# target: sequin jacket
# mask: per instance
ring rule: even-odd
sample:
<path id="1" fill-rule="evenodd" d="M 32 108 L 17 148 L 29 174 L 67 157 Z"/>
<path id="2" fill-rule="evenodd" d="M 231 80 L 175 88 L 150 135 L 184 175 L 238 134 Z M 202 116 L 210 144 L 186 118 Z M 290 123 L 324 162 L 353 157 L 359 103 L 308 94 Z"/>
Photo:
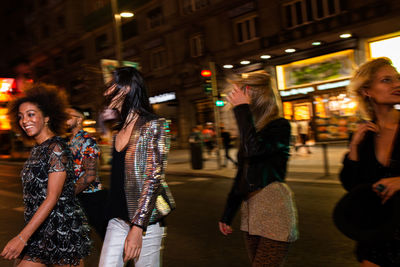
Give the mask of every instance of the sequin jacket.
<path id="1" fill-rule="evenodd" d="M 126 150 L 124 187 L 129 217 L 132 224 L 140 227 L 146 230 L 148 224 L 159 220 L 163 215 L 159 213 L 155 206 L 157 197 L 161 194 L 166 185 L 165 178 L 165 171 L 170 139 L 167 133 L 168 124 L 164 118 L 153 118 L 137 123 L 132 134 Z M 170 201 L 173 202 L 172 196 L 169 194 Z"/>

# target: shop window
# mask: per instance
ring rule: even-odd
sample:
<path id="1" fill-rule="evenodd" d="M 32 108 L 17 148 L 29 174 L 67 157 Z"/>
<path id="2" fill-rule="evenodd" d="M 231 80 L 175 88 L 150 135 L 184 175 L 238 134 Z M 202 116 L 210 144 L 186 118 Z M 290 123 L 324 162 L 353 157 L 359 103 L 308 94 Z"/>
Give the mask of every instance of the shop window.
<path id="1" fill-rule="evenodd" d="M 345 7 L 342 0 L 295 0 L 284 4 L 282 12 L 284 16 L 285 24 L 286 28 L 291 28 L 295 27 L 311 22 L 315 20 L 320 20 L 332 16 L 339 14 Z"/>
<path id="2" fill-rule="evenodd" d="M 257 39 L 258 39 L 259 34 L 258 33 L 258 17 L 255 15 L 253 15 L 240 20 L 235 21 L 235 28 L 236 42 L 239 43 L 243 43 Z"/>
<path id="3" fill-rule="evenodd" d="M 147 14 L 148 25 L 150 29 L 153 29 L 158 27 L 162 25 L 164 21 L 163 20 L 163 16 L 162 9 L 161 7 L 157 7 L 149 12 Z"/>
<path id="4" fill-rule="evenodd" d="M 204 52 L 204 38 L 202 34 L 196 34 L 190 38 L 190 49 L 191 57 L 198 57 L 203 56 Z"/>
<path id="5" fill-rule="evenodd" d="M 151 68 L 152 70 L 156 70 L 161 69 L 167 66 L 167 62 L 166 51 L 164 48 L 160 48 L 152 51 L 151 56 Z"/>
<path id="6" fill-rule="evenodd" d="M 106 34 L 103 34 L 95 38 L 95 44 L 96 52 L 99 52 L 109 47 L 108 39 Z"/>
<path id="7" fill-rule="evenodd" d="M 316 137 L 318 141 L 348 140 L 351 135 L 357 128 L 360 121 L 360 117 L 357 113 L 357 103 L 346 94 L 345 90 L 322 94 L 314 95 L 313 102 L 315 113 L 314 121 Z"/>
<path id="8" fill-rule="evenodd" d="M 83 48 L 84 47 L 80 46 L 69 51 L 67 57 L 68 55 L 68 63 L 74 63 L 83 59 L 84 57 L 84 53 Z"/>
<path id="9" fill-rule="evenodd" d="M 210 3 L 210 1 L 208 0 L 183 0 L 181 1 L 182 5 L 182 10 L 184 15 L 190 14 L 198 10 L 208 6 Z"/>
<path id="10" fill-rule="evenodd" d="M 397 70 L 400 70 L 400 54 L 398 53 L 398 49 L 400 46 L 400 34 L 398 33 L 397 33 L 393 36 L 392 36 L 380 39 L 375 41 L 368 42 L 369 54 L 369 58 L 386 57 L 390 58 L 393 64 L 393 66 L 397 68 Z"/>

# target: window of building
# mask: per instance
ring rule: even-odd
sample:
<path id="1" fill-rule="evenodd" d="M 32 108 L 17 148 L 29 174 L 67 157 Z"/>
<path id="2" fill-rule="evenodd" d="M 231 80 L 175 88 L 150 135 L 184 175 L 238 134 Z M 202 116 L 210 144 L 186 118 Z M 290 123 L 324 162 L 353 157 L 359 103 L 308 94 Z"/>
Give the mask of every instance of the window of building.
<path id="1" fill-rule="evenodd" d="M 64 64 L 63 58 L 60 54 L 60 56 L 56 56 L 53 61 L 54 65 L 54 69 L 58 70 L 62 68 L 63 68 Z"/>
<path id="2" fill-rule="evenodd" d="M 151 54 L 151 68 L 152 70 L 156 70 L 161 69 L 167 66 L 167 57 L 165 48 L 157 48 L 159 49 L 154 49 Z"/>
<path id="3" fill-rule="evenodd" d="M 138 33 L 137 20 L 135 19 L 131 19 L 131 20 L 121 26 L 122 40 L 127 40 L 137 35 Z"/>
<path id="4" fill-rule="evenodd" d="M 78 61 L 83 59 L 84 58 L 84 54 L 83 47 L 81 46 L 74 48 L 68 52 L 67 56 L 68 58 L 68 63 L 74 63 Z"/>
<path id="5" fill-rule="evenodd" d="M 161 6 L 156 8 L 148 12 L 147 15 L 148 24 L 150 29 L 156 28 L 162 25 L 163 23 L 163 15 Z"/>
<path id="6" fill-rule="evenodd" d="M 45 66 L 47 65 L 42 65 L 44 66 L 37 66 L 35 69 L 35 70 L 37 77 L 41 78 L 42 77 L 48 75 L 50 71 L 49 71 L 48 67 Z"/>
<path id="7" fill-rule="evenodd" d="M 57 18 L 57 25 L 59 29 L 64 29 L 65 27 L 65 17 L 63 15 L 59 15 Z"/>
<path id="8" fill-rule="evenodd" d="M 111 0 L 92 0 L 87 2 L 87 14 L 89 14 L 99 9 L 104 7 L 111 2 L 109 1 Z"/>
<path id="9" fill-rule="evenodd" d="M 235 31 L 236 39 L 237 43 L 243 43 L 257 39 L 259 35 L 258 31 L 259 23 L 257 15 L 253 15 L 236 21 L 235 24 Z"/>
<path id="10" fill-rule="evenodd" d="M 49 32 L 50 30 L 48 25 L 47 24 L 43 24 L 42 27 L 42 37 L 44 38 L 48 38 L 50 36 L 50 32 Z"/>
<path id="11" fill-rule="evenodd" d="M 99 52 L 109 47 L 108 38 L 106 34 L 103 34 L 95 38 L 95 46 L 96 52 Z"/>
<path id="12" fill-rule="evenodd" d="M 211 1 L 207 0 L 182 0 L 182 10 L 184 15 L 186 15 L 192 13 L 209 5 Z"/>
<path id="13" fill-rule="evenodd" d="M 198 57 L 203 56 L 204 52 L 204 36 L 201 34 L 195 34 L 197 35 L 193 35 L 190 39 L 190 49 L 191 57 Z"/>
<path id="14" fill-rule="evenodd" d="M 285 24 L 286 28 L 291 28 L 305 24 L 315 20 L 320 20 L 337 14 L 344 10 L 343 1 L 341 0 L 295 0 L 285 3 L 283 6 L 283 10 L 282 10 L 285 20 Z"/>

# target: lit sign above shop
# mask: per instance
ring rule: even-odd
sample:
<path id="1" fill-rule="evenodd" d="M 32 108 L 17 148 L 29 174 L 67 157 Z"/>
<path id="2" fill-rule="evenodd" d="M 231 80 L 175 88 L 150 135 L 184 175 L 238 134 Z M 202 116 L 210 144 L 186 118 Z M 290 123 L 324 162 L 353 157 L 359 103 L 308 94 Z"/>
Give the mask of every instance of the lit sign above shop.
<path id="1" fill-rule="evenodd" d="M 302 88 L 292 89 L 290 90 L 280 91 L 280 93 L 282 97 L 294 95 L 301 94 L 306 94 L 314 91 L 314 88 L 312 87 L 306 87 Z"/>
<path id="2" fill-rule="evenodd" d="M 350 80 L 343 80 L 345 81 L 334 82 L 318 85 L 317 88 L 319 90 L 324 90 L 347 86 L 350 82 Z"/>
<path id="3" fill-rule="evenodd" d="M 398 52 L 398 50 L 400 43 L 400 32 L 397 32 L 396 35 L 389 38 L 381 38 L 381 40 L 369 42 L 369 46 L 370 58 L 385 57 L 386 57 L 390 58 L 394 66 L 399 70 L 400 68 L 400 56 Z"/>
<path id="4" fill-rule="evenodd" d="M 176 98 L 175 92 L 168 92 L 170 93 L 165 93 L 160 95 L 152 96 L 154 97 L 149 97 L 150 104 L 153 104 L 160 103 L 172 100 L 175 100 Z"/>

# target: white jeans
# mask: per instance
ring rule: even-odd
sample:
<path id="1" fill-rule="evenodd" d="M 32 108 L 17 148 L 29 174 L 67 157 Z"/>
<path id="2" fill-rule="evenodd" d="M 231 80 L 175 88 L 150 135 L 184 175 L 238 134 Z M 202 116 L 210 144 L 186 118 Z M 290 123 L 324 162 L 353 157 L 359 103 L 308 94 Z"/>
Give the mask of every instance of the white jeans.
<path id="1" fill-rule="evenodd" d="M 124 267 L 123 256 L 125 240 L 130 230 L 130 225 L 123 220 L 117 218 L 113 218 L 108 222 L 107 230 L 103 244 L 99 263 L 99 267 Z M 139 258 L 135 260 L 135 267 L 160 267 L 160 256 L 162 240 L 164 233 L 164 227 L 162 227 L 158 224 L 149 225 L 143 239 L 141 252 Z"/>

